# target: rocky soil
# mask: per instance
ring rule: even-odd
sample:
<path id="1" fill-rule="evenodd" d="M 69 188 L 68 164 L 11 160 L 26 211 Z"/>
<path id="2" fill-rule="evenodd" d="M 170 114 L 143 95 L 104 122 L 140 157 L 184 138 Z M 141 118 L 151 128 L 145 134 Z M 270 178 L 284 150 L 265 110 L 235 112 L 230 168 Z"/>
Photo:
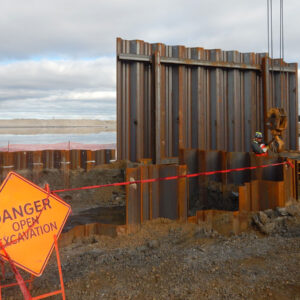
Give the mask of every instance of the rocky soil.
<path id="1" fill-rule="evenodd" d="M 252 227 L 246 232 L 236 235 L 223 235 L 211 229 L 208 224 L 193 224 L 181 223 L 165 219 L 158 219 L 144 223 L 136 234 L 122 234 L 114 238 L 96 235 L 85 238 L 76 238 L 70 245 L 60 248 L 63 275 L 67 299 L 274 299 L 300 299 L 300 206 L 297 202 L 287 207 L 259 212 L 252 215 Z M 117 214 L 125 207 L 125 187 L 110 188 L 76 192 L 67 192 L 59 195 L 66 201 L 71 204 L 74 215 L 84 210 L 102 208 L 108 209 L 114 208 Z M 122 162 L 96 168 L 88 173 L 77 171 L 72 173 L 70 179 L 70 187 L 120 182 L 124 179 L 124 168 L 127 164 Z M 34 280 L 31 292 L 33 297 L 59 288 L 59 278 L 56 263 L 56 258 L 53 254 L 42 276 Z M 53 190 L 62 188 L 63 177 L 58 170 L 45 170 L 43 174 L 39 174 L 37 184 L 43 186 L 48 182 Z M 24 299 L 18 287 L 2 290 L 3 299 Z M 6 262 L 5 267 L 6 274 L 4 284 L 16 281 Z M 34 180 L 33 174 L 24 171 L 23 175 L 29 179 Z M 218 197 L 217 188 L 212 186 L 209 191 Z M 21 270 L 22 275 L 26 280 L 30 276 Z M 55 296 L 50 299 L 61 299 L 61 296 Z M 93 216 L 87 212 L 89 218 Z"/>
<path id="2" fill-rule="evenodd" d="M 238 235 L 224 236 L 210 229 L 204 224 L 199 225 L 174 222 L 166 219 L 158 219 L 145 223 L 137 233 L 112 238 L 104 236 L 93 236 L 75 241 L 70 245 L 60 249 L 63 273 L 67 299 L 300 299 L 300 209 L 297 203 L 288 208 L 263 211 L 253 216 L 253 227 L 249 231 Z M 41 277 L 34 280 L 32 292 L 33 296 L 60 288 L 54 255 Z M 17 287 L 3 290 L 4 299 L 23 299 Z M 14 278 L 6 264 L 6 274 L 7 282 L 11 282 Z"/>

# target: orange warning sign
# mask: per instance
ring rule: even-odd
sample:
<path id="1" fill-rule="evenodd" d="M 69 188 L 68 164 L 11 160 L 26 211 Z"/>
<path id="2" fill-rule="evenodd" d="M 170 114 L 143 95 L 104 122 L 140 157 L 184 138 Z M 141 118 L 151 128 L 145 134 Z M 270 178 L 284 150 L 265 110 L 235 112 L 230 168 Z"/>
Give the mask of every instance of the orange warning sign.
<path id="1" fill-rule="evenodd" d="M 36 276 L 41 275 L 46 265 L 54 247 L 54 234 L 58 237 L 71 211 L 70 206 L 57 196 L 51 194 L 14 172 L 10 172 L 0 187 L 0 241 L 11 259 L 16 265 Z M 5 259 L 3 250 L 0 250 L 0 255 Z"/>

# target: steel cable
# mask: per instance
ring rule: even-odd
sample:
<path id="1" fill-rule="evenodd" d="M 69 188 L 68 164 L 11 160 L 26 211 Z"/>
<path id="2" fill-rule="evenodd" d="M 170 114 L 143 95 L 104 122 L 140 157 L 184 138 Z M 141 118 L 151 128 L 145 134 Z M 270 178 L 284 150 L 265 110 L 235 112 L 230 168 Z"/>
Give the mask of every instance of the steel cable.
<path id="1" fill-rule="evenodd" d="M 268 48 L 268 57 L 270 54 L 270 10 L 269 5 L 270 5 L 269 1 L 271 0 L 267 0 L 267 38 L 268 42 L 267 40 Z"/>

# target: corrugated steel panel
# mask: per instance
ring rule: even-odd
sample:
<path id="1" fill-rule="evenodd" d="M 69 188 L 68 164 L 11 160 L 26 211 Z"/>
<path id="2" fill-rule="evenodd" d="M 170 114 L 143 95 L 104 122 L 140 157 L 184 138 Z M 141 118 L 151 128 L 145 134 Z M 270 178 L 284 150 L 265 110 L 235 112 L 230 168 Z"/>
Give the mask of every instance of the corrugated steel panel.
<path id="1" fill-rule="evenodd" d="M 146 179 L 157 179 L 158 181 L 133 184 L 126 186 L 126 224 L 130 226 L 140 224 L 145 221 L 161 217 L 163 218 L 187 220 L 188 212 L 188 182 L 186 177 L 184 177 L 187 173 L 187 169 L 186 165 L 152 165 L 142 165 L 135 168 L 126 168 L 126 181 L 134 181 Z M 170 176 L 184 176 L 177 179 L 169 180 L 158 180 Z"/>
<path id="2" fill-rule="evenodd" d="M 146 221 L 160 217 L 179 220 L 187 220 L 195 205 L 205 207 L 215 206 L 226 210 L 226 202 L 231 201 L 227 191 L 238 191 L 238 207 L 239 212 L 248 211 L 255 211 L 284 206 L 287 202 L 296 199 L 296 182 L 294 169 L 285 165 L 274 166 L 267 168 L 260 168 L 249 170 L 239 170 L 227 173 L 201 175 L 187 178 L 186 175 L 204 172 L 226 170 L 234 168 L 250 167 L 282 162 L 283 158 L 258 157 L 251 153 L 240 152 L 206 151 L 195 149 L 180 149 L 179 165 L 151 164 L 147 161 L 135 168 L 126 168 L 126 181 L 155 180 L 154 182 L 139 182 L 126 186 L 126 224 L 130 226 L 136 226 Z M 210 210 L 197 211 L 195 221 L 199 220 L 206 221 L 215 214 L 224 213 Z M 218 193 L 223 194 L 223 202 L 215 193 L 219 187 Z M 177 176 L 180 178 L 165 178 L 170 176 Z M 293 165 L 296 161 L 289 160 Z M 214 185 L 217 189 L 212 188 Z M 210 189 L 211 193 L 207 193 Z"/>
<path id="3" fill-rule="evenodd" d="M 297 64 L 288 64 L 279 60 L 270 60 L 266 53 L 241 53 L 236 51 L 208 50 L 201 48 L 187 48 L 183 46 L 170 46 L 162 44 L 152 44 L 137 40 L 130 41 L 117 38 L 117 123 L 118 159 L 126 159 L 134 161 L 145 158 L 151 158 L 157 163 L 163 163 L 165 158 L 178 157 L 179 149 L 190 148 L 196 148 L 206 150 L 214 150 L 246 152 L 250 151 L 250 141 L 256 130 L 268 133 L 265 124 L 266 113 L 270 107 L 283 107 L 287 112 L 289 125 L 283 136 L 287 150 L 298 150 L 298 133 Z"/>

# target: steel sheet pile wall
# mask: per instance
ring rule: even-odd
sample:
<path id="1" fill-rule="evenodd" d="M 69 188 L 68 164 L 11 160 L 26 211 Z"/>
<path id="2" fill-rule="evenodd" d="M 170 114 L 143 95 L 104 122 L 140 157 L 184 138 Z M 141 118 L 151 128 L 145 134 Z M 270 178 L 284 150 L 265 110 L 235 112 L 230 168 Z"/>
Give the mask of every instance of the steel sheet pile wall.
<path id="1" fill-rule="evenodd" d="M 239 196 L 239 211 L 255 211 L 262 210 L 279 206 L 284 206 L 287 201 L 295 200 L 297 196 L 296 185 L 295 187 L 296 177 L 296 173 L 294 169 L 285 165 L 279 165 L 265 168 L 258 168 L 254 170 L 247 170 L 207 176 L 201 176 L 196 178 L 190 179 L 188 183 L 189 189 L 189 199 L 200 199 L 205 208 L 211 205 L 207 198 L 208 181 L 214 181 L 220 183 L 220 192 L 226 197 L 228 191 L 234 190 L 235 185 Z M 286 158 L 268 157 L 258 157 L 252 153 L 240 152 L 206 151 L 195 149 L 185 149 L 180 151 L 180 163 L 187 165 L 188 174 L 218 170 L 241 168 L 252 166 L 256 166 L 267 165 L 284 161 Z M 296 164 L 291 159 L 290 164 Z M 192 202 L 189 207 L 193 206 Z"/>
<path id="2" fill-rule="evenodd" d="M 14 171 L 26 169 L 32 170 L 38 172 L 44 169 L 60 169 L 67 173 L 69 169 L 74 170 L 80 168 L 88 171 L 95 166 L 108 163 L 113 159 L 115 159 L 115 149 L 103 149 L 95 151 L 87 150 L 55 150 L 33 151 L 9 152 L 0 152 L 0 178 L 3 180 L 9 171 Z"/>
<path id="3" fill-rule="evenodd" d="M 200 176 L 188 178 L 183 176 L 172 180 L 163 180 L 165 177 L 231 169 L 265 165 L 282 162 L 285 158 L 265 157 L 258 157 L 251 153 L 241 152 L 206 151 L 195 149 L 185 149 L 180 151 L 179 159 L 181 164 L 164 165 L 152 164 L 141 165 L 135 168 L 126 168 L 126 181 L 131 181 L 155 179 L 155 181 L 133 184 L 126 186 L 126 224 L 133 227 L 145 221 L 161 217 L 173 219 L 187 220 L 189 211 L 194 212 L 194 221 L 200 220 L 204 221 L 211 214 L 213 209 L 225 210 L 225 202 L 231 202 L 228 192 L 236 191 L 238 196 L 236 212 L 243 214 L 245 212 L 263 210 L 280 206 L 285 206 L 286 202 L 296 199 L 296 188 L 294 184 L 296 173 L 294 169 L 286 165 L 280 165 L 271 167 Z M 212 181 L 219 186 L 219 191 L 224 199 L 222 208 L 218 208 L 220 199 L 210 198 L 206 192 L 209 188 Z M 194 211 L 196 201 L 199 210 L 199 204 L 206 209 Z M 290 160 L 290 164 L 295 164 L 295 160 Z M 213 214 L 219 215 L 214 210 Z"/>
<path id="4" fill-rule="evenodd" d="M 152 44 L 141 41 L 130 41 L 117 38 L 117 143 L 118 159 L 126 159 L 134 161 L 144 158 L 152 158 L 157 163 L 171 162 L 166 158 L 178 157 L 179 149 L 192 148 L 207 150 L 240 151 L 250 151 L 250 140 L 256 130 L 264 132 L 268 139 L 265 121 L 267 110 L 272 107 L 283 107 L 287 112 L 289 124 L 284 136 L 287 149 L 298 150 L 298 133 L 297 64 L 289 64 L 268 58 L 266 54 L 240 53 L 236 51 L 208 50 L 201 48 L 187 48 L 183 46 L 169 46 L 162 44 Z"/>

